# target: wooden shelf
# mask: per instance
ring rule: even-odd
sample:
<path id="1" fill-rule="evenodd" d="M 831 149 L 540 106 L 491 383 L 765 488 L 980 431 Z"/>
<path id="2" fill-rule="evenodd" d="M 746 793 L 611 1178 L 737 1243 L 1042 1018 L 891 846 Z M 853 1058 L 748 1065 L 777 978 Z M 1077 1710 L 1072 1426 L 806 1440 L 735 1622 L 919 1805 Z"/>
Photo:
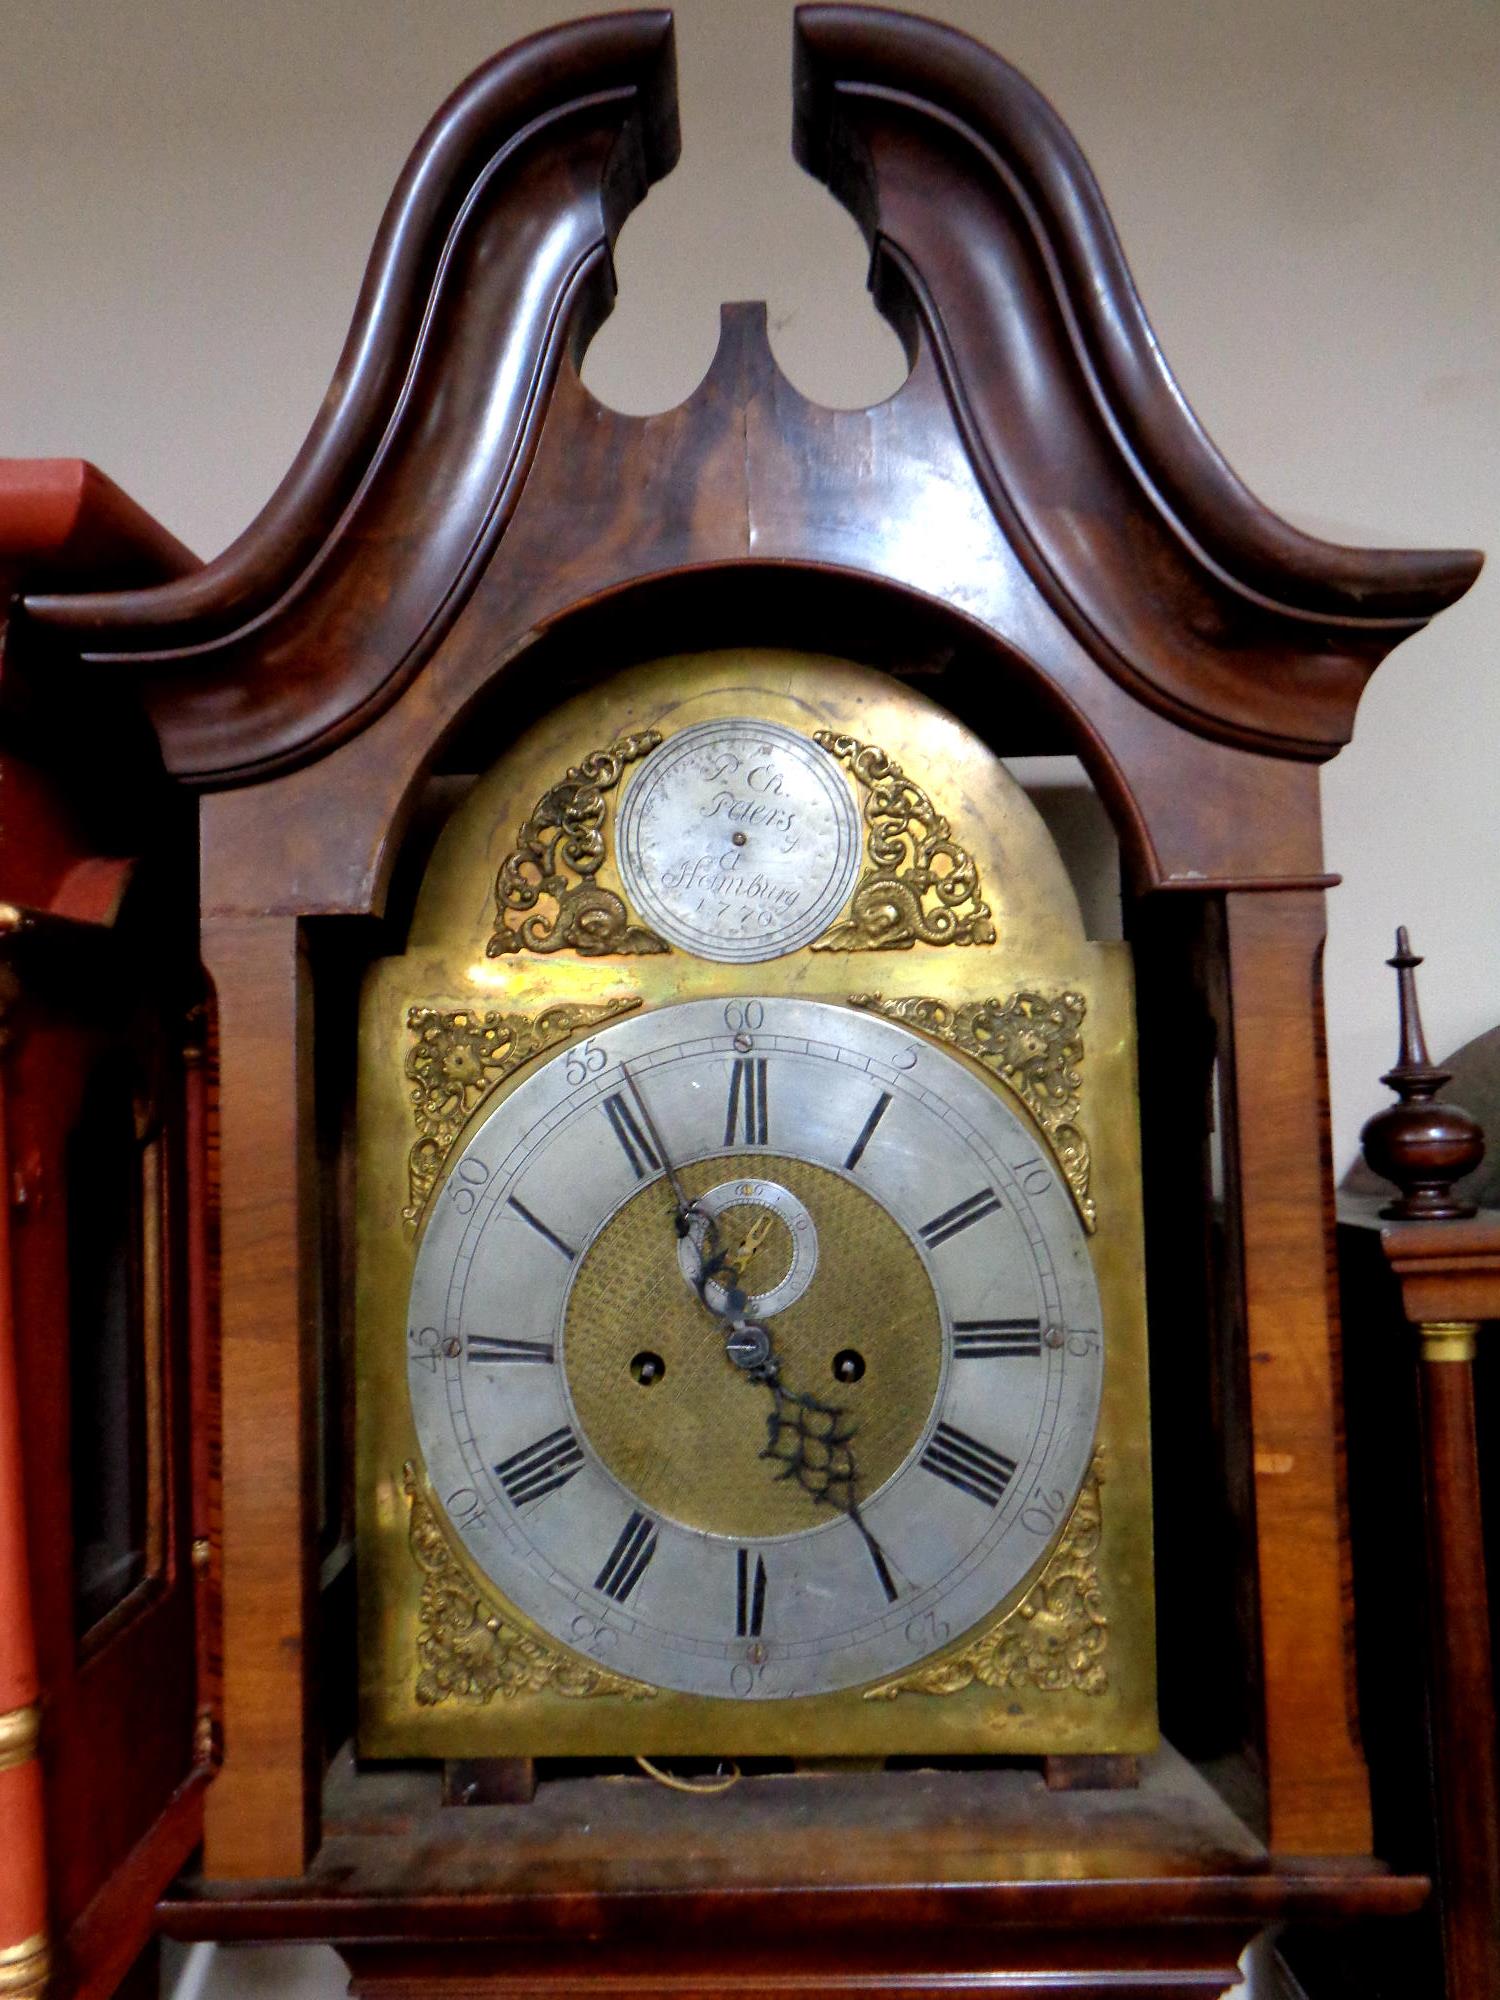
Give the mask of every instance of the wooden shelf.
<path id="1" fill-rule="evenodd" d="M 449 1940 L 661 1937 L 662 1899 L 670 1895 L 673 1939 L 766 1923 L 782 1939 L 875 1927 L 932 1933 L 952 1927 L 1203 1924 L 1409 1912 L 1428 1889 L 1422 1878 L 1394 1877 L 1366 1857 L 1278 1863 L 1184 1758 L 1168 1747 L 1144 1761 L 1138 1790 L 1049 1793 L 1037 1771 L 1010 1768 L 750 1777 L 718 1797 L 687 1797 L 635 1776 L 553 1779 L 527 1805 L 443 1807 L 435 1771 L 397 1768 L 357 1770 L 346 1752 L 329 1773 L 323 1845 L 303 1878 L 245 1883 L 184 1880 L 158 1911 L 161 1930 L 177 1939 L 274 1937 L 352 1942 L 397 1937 Z"/>

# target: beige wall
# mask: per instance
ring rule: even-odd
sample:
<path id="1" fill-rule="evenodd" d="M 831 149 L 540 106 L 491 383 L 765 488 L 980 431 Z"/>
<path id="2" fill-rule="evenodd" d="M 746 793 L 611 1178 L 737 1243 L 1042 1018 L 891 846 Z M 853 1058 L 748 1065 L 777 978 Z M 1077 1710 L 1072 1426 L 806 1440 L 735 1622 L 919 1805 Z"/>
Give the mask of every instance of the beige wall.
<path id="1" fill-rule="evenodd" d="M 1254 490 L 1300 525 L 1334 537 L 1403 543 L 1499 544 L 1500 13 L 1492 0 L 928 0 L 928 10 L 978 33 L 1019 63 L 1072 122 L 1106 189 L 1165 352 L 1210 431 Z M 0 451 L 89 455 L 205 555 L 218 549 L 251 518 L 295 450 L 326 386 L 381 206 L 410 144 L 435 103 L 469 67 L 516 35 L 583 8 L 541 0 L 135 0 L 0 0 L 6 86 L 0 133 Z M 709 361 L 720 299 L 766 296 L 781 364 L 804 391 L 827 402 L 862 403 L 899 381 L 899 354 L 862 293 L 864 253 L 851 220 L 793 167 L 788 151 L 789 5 L 783 0 L 684 0 L 679 9 L 685 165 L 628 225 L 620 249 L 621 306 L 589 357 L 593 387 L 626 408 L 664 407 L 686 395 Z M 1500 684 L 1494 674 L 1499 573 L 1376 677 L 1355 742 L 1326 776 L 1330 861 L 1347 879 L 1332 901 L 1328 983 L 1339 1162 L 1346 1161 L 1394 1047 L 1388 954 L 1393 924 L 1407 920 L 1430 961 L 1424 994 L 1433 1044 L 1443 1048 L 1500 1018 Z M 329 1963 L 309 1959 L 306 1987 L 246 1966 L 247 1991 L 338 1991 Z M 223 1962 L 194 1967 L 206 1993 L 230 1990 Z"/>
<path id="2" fill-rule="evenodd" d="M 1077 132 L 1104 185 L 1166 354 L 1210 431 L 1254 490 L 1300 525 L 1337 538 L 1436 544 L 1500 543 L 1500 10 L 1488 0 L 938 0 L 931 10 L 991 41 L 1047 90 Z M 383 200 L 423 120 L 456 79 L 496 46 L 576 10 L 560 0 L 196 0 L 74 0 L 47 8 L 2 0 L 7 102 L 0 130 L 0 450 L 89 455 L 204 554 L 215 552 L 253 515 L 294 452 L 326 386 Z M 679 9 L 685 164 L 627 225 L 620 248 L 621 305 L 589 356 L 592 386 L 625 408 L 665 407 L 687 394 L 709 361 L 721 298 L 766 296 L 781 364 L 803 390 L 825 401 L 857 403 L 887 392 L 901 376 L 897 346 L 863 295 L 864 251 L 851 220 L 792 164 L 788 148 L 789 7 L 784 0 L 685 0 Z M 1333 900 L 1327 965 L 1338 1161 L 1348 1159 L 1394 1048 L 1388 950 L 1399 919 L 1431 959 L 1424 992 L 1432 1043 L 1444 1048 L 1500 1018 L 1500 815 L 1492 805 L 1500 726 L 1494 575 L 1381 671 L 1366 698 L 1355 743 L 1326 774 L 1330 863 L 1346 880 Z"/>

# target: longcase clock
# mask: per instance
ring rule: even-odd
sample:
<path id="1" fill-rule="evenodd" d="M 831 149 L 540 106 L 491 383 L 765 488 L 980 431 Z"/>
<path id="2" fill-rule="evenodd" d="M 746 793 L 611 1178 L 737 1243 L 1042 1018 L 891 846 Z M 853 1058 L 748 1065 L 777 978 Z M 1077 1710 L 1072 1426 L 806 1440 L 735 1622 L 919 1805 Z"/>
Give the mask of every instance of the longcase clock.
<path id="1" fill-rule="evenodd" d="M 577 371 L 611 299 L 613 236 L 678 150 L 670 15 L 616 12 L 519 43 L 469 78 L 424 134 L 387 210 L 334 387 L 286 480 L 235 547 L 201 567 L 92 475 L 22 466 L 0 497 L 10 607 L 0 668 L 0 754 L 15 816 L 1 835 L 8 1331 L 0 1403 L 11 1707 L 0 1736 L 19 1834 L 0 1967 L 11 1992 L 110 1993 L 153 1936 L 331 1940 L 363 1993 L 1221 1992 L 1265 1924 L 1389 1921 L 1426 1894 L 1372 1851 L 1367 1773 L 1354 1710 L 1335 1305 L 1330 1286 L 1318 767 L 1344 744 L 1368 673 L 1473 580 L 1476 557 L 1330 548 L 1278 522 L 1240 486 L 1185 408 L 1144 318 L 1095 183 L 1057 116 L 999 57 L 935 23 L 857 6 L 797 12 L 794 150 L 859 220 L 910 374 L 876 411 L 815 408 L 777 373 L 758 306 L 728 307 L 712 368 L 681 408 L 639 419 L 599 405 Z M 1059 850 L 1003 759 L 1079 757 L 1119 837 L 1125 940 L 1089 938 Z"/>

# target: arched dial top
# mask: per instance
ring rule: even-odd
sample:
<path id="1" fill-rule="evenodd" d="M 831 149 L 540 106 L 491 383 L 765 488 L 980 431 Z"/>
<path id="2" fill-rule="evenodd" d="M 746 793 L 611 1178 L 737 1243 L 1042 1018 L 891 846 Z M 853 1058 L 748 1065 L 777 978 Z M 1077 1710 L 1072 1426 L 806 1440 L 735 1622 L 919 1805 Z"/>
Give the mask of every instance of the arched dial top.
<path id="1" fill-rule="evenodd" d="M 967 1067 L 894 1023 L 828 1003 L 768 997 L 687 1002 L 629 1018 L 550 1060 L 498 1104 L 459 1155 L 430 1212 L 410 1295 L 409 1384 L 428 1477 L 458 1546 L 501 1596 L 555 1639 L 638 1681 L 720 1699 L 784 1699 L 854 1687 L 904 1669 L 997 1612 L 1046 1558 L 1089 1468 L 1104 1367 L 1099 1297 L 1077 1212 L 1040 1142 L 1000 1095 Z"/>

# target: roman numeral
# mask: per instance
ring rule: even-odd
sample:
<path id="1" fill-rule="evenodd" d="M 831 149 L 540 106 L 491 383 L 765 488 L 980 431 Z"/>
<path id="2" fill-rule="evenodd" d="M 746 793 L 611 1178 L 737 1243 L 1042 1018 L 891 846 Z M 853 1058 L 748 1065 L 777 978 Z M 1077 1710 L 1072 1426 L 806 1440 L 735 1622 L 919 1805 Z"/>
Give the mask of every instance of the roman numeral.
<path id="1" fill-rule="evenodd" d="M 510 1197 L 508 1204 L 530 1227 L 571 1261 L 578 1255 L 571 1246 L 515 1197 Z"/>
<path id="2" fill-rule="evenodd" d="M 595 1587 L 620 1604 L 626 1601 L 644 1573 L 656 1550 L 658 1525 L 655 1520 L 637 1510 L 631 1514 L 612 1551 L 595 1580 Z"/>
<path id="3" fill-rule="evenodd" d="M 467 1358 L 472 1362 L 485 1364 L 508 1362 L 555 1363 L 555 1349 L 552 1343 L 481 1335 L 469 1336 L 467 1344 Z"/>
<path id="4" fill-rule="evenodd" d="M 1016 1462 L 941 1421 L 920 1461 L 922 1467 L 953 1486 L 991 1506 L 997 1506 L 1016 1471 Z"/>
<path id="5" fill-rule="evenodd" d="M 643 1133 L 631 1108 L 618 1091 L 604 1099 L 603 1107 L 637 1180 L 645 1178 L 648 1172 L 655 1173 L 661 1171 L 662 1163 L 648 1137 Z"/>
<path id="6" fill-rule="evenodd" d="M 724 1140 L 725 1146 L 741 1143 L 747 1145 L 763 1145 L 768 1143 L 767 1101 L 767 1058 L 739 1058 L 734 1061 L 730 1084 Z"/>
<path id="7" fill-rule="evenodd" d="M 508 1498 L 516 1508 L 536 1500 L 566 1484 L 584 1463 L 584 1453 L 572 1430 L 564 1426 L 494 1466 L 494 1470 Z"/>
<path id="8" fill-rule="evenodd" d="M 956 1358 L 991 1358 L 1003 1356 L 1039 1357 L 1041 1353 L 1040 1321 L 1034 1318 L 985 1321 L 979 1320 L 954 1321 L 953 1351 Z"/>
<path id="9" fill-rule="evenodd" d="M 892 1099 L 892 1093 L 885 1092 L 880 1095 L 844 1162 L 845 1171 L 852 1171 L 857 1167 Z"/>
<path id="10" fill-rule="evenodd" d="M 762 1634 L 767 1579 L 763 1558 L 757 1553 L 752 1573 L 750 1566 L 750 1552 L 742 1547 L 737 1550 L 737 1609 L 736 1630 L 739 1637 L 758 1637 Z"/>
<path id="11" fill-rule="evenodd" d="M 990 1188 L 984 1188 L 931 1220 L 919 1232 L 927 1248 L 936 1248 L 973 1224 L 1001 1208 L 1000 1197 Z"/>

